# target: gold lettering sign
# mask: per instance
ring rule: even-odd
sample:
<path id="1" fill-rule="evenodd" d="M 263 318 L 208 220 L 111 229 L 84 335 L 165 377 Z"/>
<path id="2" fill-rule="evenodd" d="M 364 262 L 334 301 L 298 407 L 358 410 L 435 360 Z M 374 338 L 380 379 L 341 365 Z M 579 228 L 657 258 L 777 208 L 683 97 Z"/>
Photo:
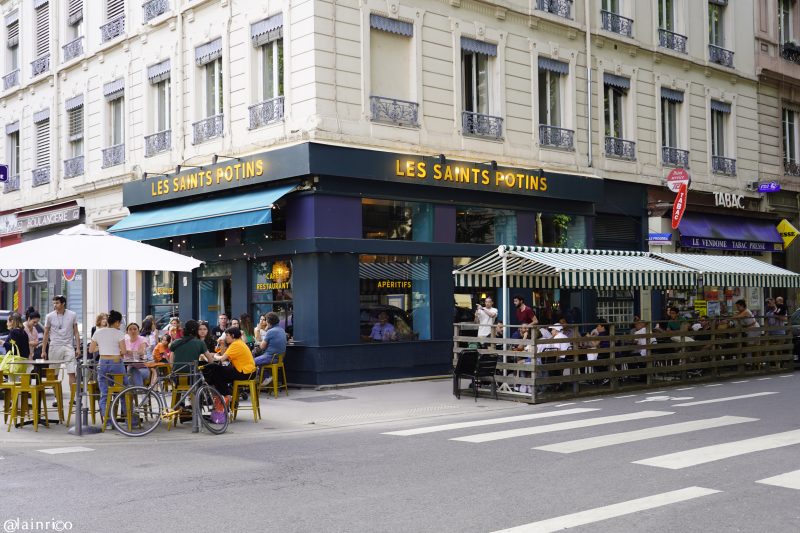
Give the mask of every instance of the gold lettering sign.
<path id="1" fill-rule="evenodd" d="M 524 190 L 544 192 L 548 189 L 547 177 L 536 174 L 498 170 L 491 170 L 474 166 L 469 164 L 448 164 L 434 163 L 431 169 L 426 161 L 396 159 L 395 172 L 396 177 L 404 177 L 419 180 L 442 182 L 451 182 L 455 184 L 474 185 L 481 187 L 501 190 L 505 192 L 516 190 Z"/>
<path id="2" fill-rule="evenodd" d="M 193 172 L 151 181 L 151 197 L 156 198 L 179 192 L 190 191 L 198 191 L 207 187 L 230 184 L 262 176 L 265 171 L 265 162 L 262 158 L 250 161 L 238 162 L 226 165 L 221 165 L 213 169 L 199 169 Z"/>
<path id="3" fill-rule="evenodd" d="M 174 290 L 173 288 L 161 287 L 157 287 L 153 289 L 153 296 L 168 295 L 174 295 Z"/>
<path id="4" fill-rule="evenodd" d="M 380 280 L 377 284 L 377 288 L 382 289 L 411 289 L 411 281 Z"/>
<path id="5" fill-rule="evenodd" d="M 276 290 L 289 289 L 291 288 L 291 284 L 288 282 L 273 282 L 269 283 L 256 283 L 256 291 Z"/>

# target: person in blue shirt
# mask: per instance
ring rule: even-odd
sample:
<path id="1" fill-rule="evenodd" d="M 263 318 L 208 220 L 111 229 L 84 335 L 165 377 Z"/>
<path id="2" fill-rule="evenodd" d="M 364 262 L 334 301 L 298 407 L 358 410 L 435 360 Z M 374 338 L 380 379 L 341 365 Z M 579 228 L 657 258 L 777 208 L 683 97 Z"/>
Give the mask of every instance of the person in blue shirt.
<path id="1" fill-rule="evenodd" d="M 259 346 L 262 351 L 261 355 L 255 358 L 256 366 L 277 363 L 279 354 L 285 354 L 287 342 L 287 338 L 285 330 L 279 326 L 280 320 L 276 313 L 270 311 L 267 315 L 268 328 L 261 341 Z"/>

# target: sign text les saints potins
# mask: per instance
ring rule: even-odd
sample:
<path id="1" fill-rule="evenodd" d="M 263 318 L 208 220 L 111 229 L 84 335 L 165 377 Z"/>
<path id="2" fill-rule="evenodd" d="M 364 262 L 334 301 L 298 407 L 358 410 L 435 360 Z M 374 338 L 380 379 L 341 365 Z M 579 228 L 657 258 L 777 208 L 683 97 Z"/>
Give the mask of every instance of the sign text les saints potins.
<path id="1" fill-rule="evenodd" d="M 254 160 L 221 166 L 211 170 L 200 169 L 194 172 L 152 181 L 151 186 L 151 197 L 157 197 L 176 192 L 191 191 L 195 190 L 199 191 L 204 188 L 223 183 L 239 182 L 264 175 L 264 164 L 263 159 L 254 159 Z"/>
<path id="2" fill-rule="evenodd" d="M 404 177 L 430 181 L 459 183 L 467 185 L 476 185 L 493 189 L 512 190 L 547 191 L 548 187 L 547 177 L 534 173 L 514 172 L 482 168 L 467 164 L 435 163 L 430 165 L 428 161 L 421 161 L 410 159 L 395 159 L 395 176 Z"/>

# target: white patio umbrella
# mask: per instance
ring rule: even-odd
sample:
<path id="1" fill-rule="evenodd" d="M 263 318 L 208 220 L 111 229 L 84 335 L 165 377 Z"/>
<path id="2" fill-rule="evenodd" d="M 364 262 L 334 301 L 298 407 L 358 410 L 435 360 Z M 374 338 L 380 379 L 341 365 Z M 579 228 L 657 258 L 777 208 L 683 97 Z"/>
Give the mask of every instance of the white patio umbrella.
<path id="1" fill-rule="evenodd" d="M 62 230 L 54 235 L 20 243 L 0 249 L 0 269 L 73 269 L 84 270 L 82 294 L 83 300 L 82 315 L 84 351 L 86 353 L 86 337 L 87 311 L 86 298 L 87 279 L 86 270 L 158 270 L 188 272 L 200 266 L 203 261 L 135 241 L 116 236 L 104 231 L 92 229 L 83 224 Z M 81 391 L 80 381 L 77 385 L 77 413 L 83 413 L 83 417 L 76 416 L 75 434 L 83 435 L 83 426 L 87 424 L 87 412 L 82 411 L 82 396 L 87 393 L 86 387 Z M 86 367 L 88 357 L 83 360 Z"/>

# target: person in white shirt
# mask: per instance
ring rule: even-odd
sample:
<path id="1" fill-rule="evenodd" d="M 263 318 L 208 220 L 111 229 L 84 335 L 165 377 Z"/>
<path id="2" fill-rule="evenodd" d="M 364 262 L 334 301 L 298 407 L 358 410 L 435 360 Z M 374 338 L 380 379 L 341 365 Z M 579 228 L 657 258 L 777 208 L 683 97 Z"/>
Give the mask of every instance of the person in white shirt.
<path id="1" fill-rule="evenodd" d="M 479 324 L 477 336 L 480 337 L 490 337 L 492 330 L 492 326 L 496 319 L 498 313 L 497 309 L 493 307 L 493 302 L 492 298 L 488 297 L 484 299 L 484 305 L 476 304 L 475 322 Z"/>
<path id="2" fill-rule="evenodd" d="M 633 334 L 641 336 L 635 339 L 635 344 L 639 347 L 633 352 L 641 356 L 646 356 L 648 353 L 647 345 L 652 344 L 656 344 L 656 340 L 655 337 L 649 337 L 643 336 L 648 333 L 645 320 L 637 320 L 634 324 L 634 329 Z"/>
<path id="3" fill-rule="evenodd" d="M 70 385 L 74 384 L 77 366 L 76 357 L 80 355 L 80 338 L 76 313 L 66 308 L 66 297 L 58 295 L 52 298 L 54 311 L 46 315 L 44 334 L 42 344 L 42 359 L 48 359 L 52 361 L 64 361 Z"/>
<path id="4" fill-rule="evenodd" d="M 100 356 L 98 368 L 98 385 L 100 392 L 100 412 L 104 414 L 108 395 L 108 388 L 112 381 L 109 374 L 120 374 L 125 375 L 125 369 L 123 358 L 127 351 L 125 343 L 125 334 L 120 328 L 122 317 L 121 313 L 113 310 L 108 313 L 108 326 L 98 328 L 92 336 L 89 352 L 99 352 Z M 124 378 L 124 384 L 127 384 L 127 378 Z M 105 425 L 110 422 L 104 420 Z"/>

